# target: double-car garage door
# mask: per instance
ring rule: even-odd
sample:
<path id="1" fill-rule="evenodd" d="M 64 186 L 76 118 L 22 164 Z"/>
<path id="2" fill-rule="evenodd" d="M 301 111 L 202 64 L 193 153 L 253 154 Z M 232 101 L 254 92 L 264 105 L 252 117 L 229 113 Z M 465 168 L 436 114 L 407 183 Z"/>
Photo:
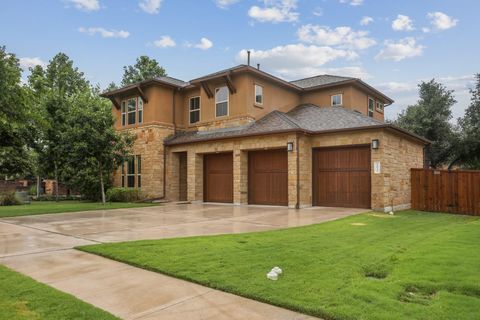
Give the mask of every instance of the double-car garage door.
<path id="1" fill-rule="evenodd" d="M 354 146 L 352 147 L 328 148 L 313 149 L 312 184 L 313 205 L 318 206 L 349 207 L 370 208 L 371 195 L 370 176 L 370 146 Z M 248 204 L 275 205 L 288 206 L 288 155 L 285 149 L 279 150 L 252 151 L 248 153 Z M 232 153 L 220 153 L 204 155 L 204 202 L 218 202 L 233 203 L 233 158 Z"/>
<path id="2" fill-rule="evenodd" d="M 288 163 L 286 150 L 269 150 L 267 151 L 259 151 L 249 152 L 248 157 L 248 200 L 249 204 L 276 205 L 288 206 Z M 204 156 L 204 201 L 209 202 L 216 202 L 233 203 L 233 158 L 232 153 L 220 153 L 218 154 L 208 154 Z"/>

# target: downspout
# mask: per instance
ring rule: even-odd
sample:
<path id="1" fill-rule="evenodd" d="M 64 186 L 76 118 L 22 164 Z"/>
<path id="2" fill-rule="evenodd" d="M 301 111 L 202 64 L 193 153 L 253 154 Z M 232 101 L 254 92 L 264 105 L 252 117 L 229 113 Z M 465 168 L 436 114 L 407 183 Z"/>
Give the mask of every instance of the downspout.
<path id="1" fill-rule="evenodd" d="M 300 208 L 300 196 L 299 191 L 300 193 L 300 187 L 299 182 L 300 184 L 299 172 L 300 168 L 299 161 L 299 137 L 297 132 L 296 137 L 296 181 L 296 195 L 297 199 L 295 208 L 298 209 Z"/>

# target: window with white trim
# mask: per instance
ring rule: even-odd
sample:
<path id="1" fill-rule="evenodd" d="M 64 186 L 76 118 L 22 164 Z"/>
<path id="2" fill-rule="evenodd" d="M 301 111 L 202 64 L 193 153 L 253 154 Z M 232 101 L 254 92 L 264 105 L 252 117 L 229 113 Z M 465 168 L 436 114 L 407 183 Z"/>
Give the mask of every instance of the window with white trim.
<path id="1" fill-rule="evenodd" d="M 255 104 L 260 105 L 264 104 L 263 103 L 263 87 L 261 85 L 255 84 Z"/>
<path id="2" fill-rule="evenodd" d="M 375 100 L 371 98 L 368 98 L 368 115 L 369 117 L 373 117 L 374 116 Z"/>
<path id="3" fill-rule="evenodd" d="M 121 118 L 122 126 L 125 126 L 126 124 L 126 102 L 124 101 L 122 101 L 121 106 Z"/>
<path id="4" fill-rule="evenodd" d="M 135 156 L 132 155 L 127 157 L 125 162 L 124 163 L 126 166 L 126 187 L 130 188 L 134 188 L 135 186 Z"/>
<path id="5" fill-rule="evenodd" d="M 215 113 L 216 117 L 227 116 L 229 111 L 228 112 L 229 102 L 229 93 L 228 89 L 225 85 L 224 87 L 216 88 L 215 91 L 215 100 L 216 108 Z"/>
<path id="6" fill-rule="evenodd" d="M 140 125 L 143 121 L 143 102 L 142 98 L 138 97 L 137 100 L 137 108 L 138 118 L 138 122 Z"/>
<path id="7" fill-rule="evenodd" d="M 132 98 L 127 100 L 127 124 L 130 125 L 135 124 L 136 122 L 136 115 L 137 109 L 136 102 L 136 98 Z"/>
<path id="8" fill-rule="evenodd" d="M 196 96 L 198 97 L 191 97 L 189 101 L 189 121 L 191 125 L 200 121 L 200 97 Z"/>
<path id="9" fill-rule="evenodd" d="M 136 157 L 137 165 L 137 188 L 141 188 L 141 155 L 137 155 Z"/>
<path id="10" fill-rule="evenodd" d="M 384 108 L 384 107 L 383 103 L 382 103 L 378 101 L 376 103 L 376 110 L 379 112 L 383 112 Z"/>
<path id="11" fill-rule="evenodd" d="M 331 96 L 331 106 L 342 106 L 343 102 L 343 94 L 336 94 Z"/>

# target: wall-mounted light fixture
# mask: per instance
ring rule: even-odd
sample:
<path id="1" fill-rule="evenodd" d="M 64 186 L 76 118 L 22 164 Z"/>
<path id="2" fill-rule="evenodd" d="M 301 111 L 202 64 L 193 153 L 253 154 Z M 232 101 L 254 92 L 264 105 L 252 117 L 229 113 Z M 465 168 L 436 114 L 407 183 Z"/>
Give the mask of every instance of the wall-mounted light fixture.
<path id="1" fill-rule="evenodd" d="M 292 142 L 287 142 L 287 150 L 288 152 L 292 152 L 293 151 L 294 143 Z"/>
<path id="2" fill-rule="evenodd" d="M 378 149 L 380 144 L 379 139 L 376 139 L 372 140 L 372 149 Z"/>

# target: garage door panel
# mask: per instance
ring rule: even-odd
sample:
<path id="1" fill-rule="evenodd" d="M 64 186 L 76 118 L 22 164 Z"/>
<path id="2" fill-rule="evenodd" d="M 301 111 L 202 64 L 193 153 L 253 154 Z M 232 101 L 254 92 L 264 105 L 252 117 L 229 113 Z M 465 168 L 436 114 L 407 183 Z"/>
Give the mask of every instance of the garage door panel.
<path id="1" fill-rule="evenodd" d="M 370 147 L 345 147 L 343 148 L 330 148 L 314 150 L 313 157 L 313 187 L 314 205 L 327 206 L 359 207 L 370 208 Z"/>
<path id="2" fill-rule="evenodd" d="M 204 155 L 204 201 L 211 202 L 222 202 L 229 203 L 233 202 L 233 158 L 232 153 L 222 153 L 220 154 Z"/>
<path id="3" fill-rule="evenodd" d="M 249 186 L 248 195 L 250 204 L 279 205 L 288 205 L 288 159 L 286 150 L 270 150 L 266 151 L 249 152 L 249 175 L 248 182 Z"/>

